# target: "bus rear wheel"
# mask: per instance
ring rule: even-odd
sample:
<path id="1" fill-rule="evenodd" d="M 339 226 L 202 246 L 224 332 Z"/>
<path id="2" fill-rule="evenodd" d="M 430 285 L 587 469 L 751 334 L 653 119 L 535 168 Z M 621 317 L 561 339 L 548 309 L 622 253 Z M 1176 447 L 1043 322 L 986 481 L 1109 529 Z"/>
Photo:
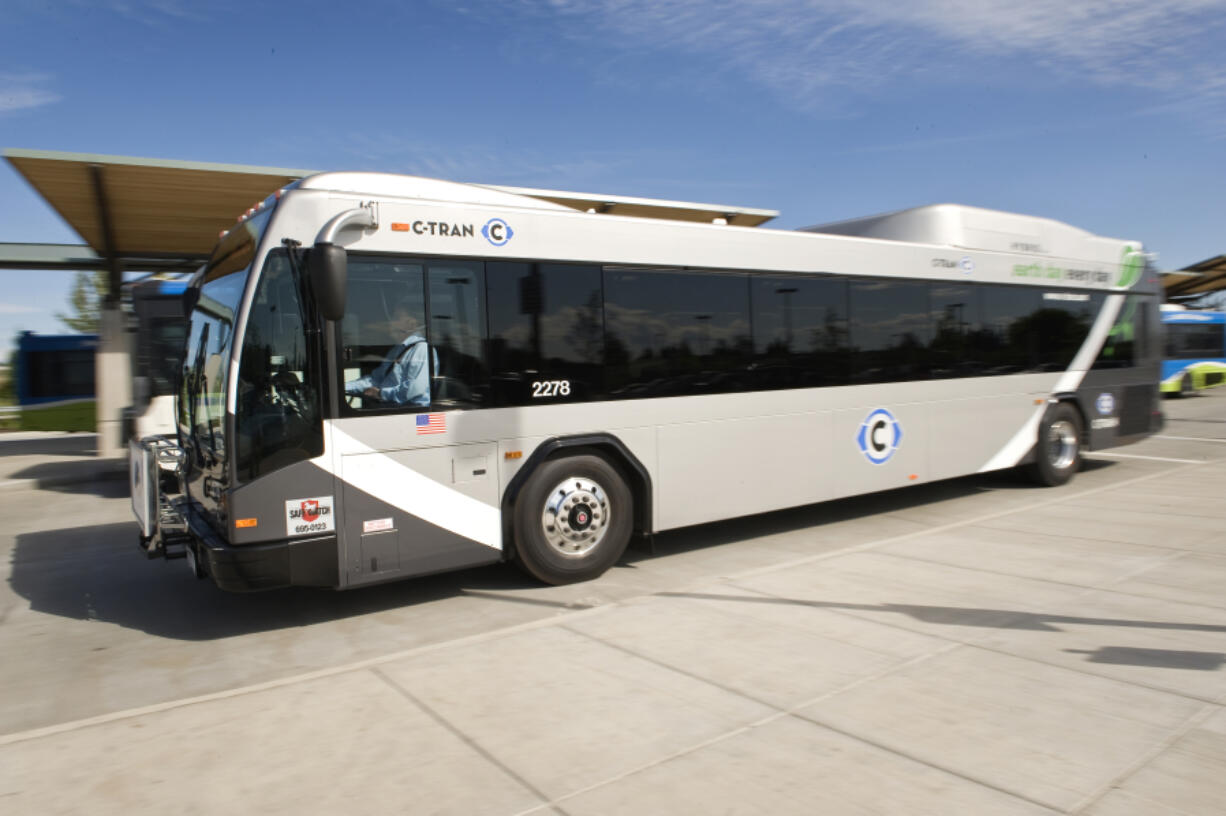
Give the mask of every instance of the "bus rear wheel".
<path id="1" fill-rule="evenodd" d="M 1040 425 L 1034 461 L 1030 469 L 1031 476 L 1041 485 L 1056 486 L 1067 483 L 1079 468 L 1081 463 L 1082 426 L 1079 413 L 1068 403 L 1059 403 L 1048 408 Z"/>
<path id="2" fill-rule="evenodd" d="M 604 459 L 593 455 L 576 455 L 548 460 L 533 473 L 515 503 L 514 525 L 518 562 L 529 574 L 548 584 L 563 584 L 589 580 L 602 574 L 620 558 L 628 543 L 632 529 L 633 499 L 630 490 L 616 468 Z"/>

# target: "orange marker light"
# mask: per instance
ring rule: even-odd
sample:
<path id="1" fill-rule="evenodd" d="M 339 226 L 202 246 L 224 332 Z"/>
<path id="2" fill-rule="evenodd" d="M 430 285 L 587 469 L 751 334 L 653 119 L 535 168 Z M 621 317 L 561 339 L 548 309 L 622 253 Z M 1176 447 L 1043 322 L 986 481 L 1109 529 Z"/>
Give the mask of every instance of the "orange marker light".
<path id="1" fill-rule="evenodd" d="M 394 222 L 390 225 L 392 231 L 405 232 L 410 231 L 410 226 L 408 223 L 398 222 Z"/>
<path id="2" fill-rule="evenodd" d="M 237 519 L 234 526 L 238 529 L 249 528 L 253 528 L 258 526 L 258 518 L 249 518 L 245 519 Z"/>
<path id="3" fill-rule="evenodd" d="M 508 451 L 504 454 L 504 458 L 508 460 L 516 460 L 522 458 L 524 452 L 520 451 Z"/>
<path id="4" fill-rule="evenodd" d="M 919 475 L 915 474 L 910 474 L 908 478 L 910 479 L 908 480 L 917 480 Z"/>

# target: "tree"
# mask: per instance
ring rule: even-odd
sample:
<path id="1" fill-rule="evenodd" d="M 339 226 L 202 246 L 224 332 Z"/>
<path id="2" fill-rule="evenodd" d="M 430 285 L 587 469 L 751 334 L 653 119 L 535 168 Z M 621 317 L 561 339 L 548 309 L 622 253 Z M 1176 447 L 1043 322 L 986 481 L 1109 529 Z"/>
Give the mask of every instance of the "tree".
<path id="1" fill-rule="evenodd" d="M 101 308 L 108 291 L 108 273 L 104 271 L 82 271 L 77 273 L 69 298 L 72 314 L 59 313 L 55 316 L 71 330 L 80 333 L 93 334 L 98 332 Z"/>

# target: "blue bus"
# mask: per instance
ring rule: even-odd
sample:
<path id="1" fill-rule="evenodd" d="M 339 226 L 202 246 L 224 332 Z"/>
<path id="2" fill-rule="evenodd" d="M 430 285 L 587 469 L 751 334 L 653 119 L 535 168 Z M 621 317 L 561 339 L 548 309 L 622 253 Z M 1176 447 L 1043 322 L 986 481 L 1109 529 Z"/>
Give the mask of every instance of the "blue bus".
<path id="1" fill-rule="evenodd" d="M 41 335 L 24 331 L 18 339 L 13 376 L 15 394 L 21 409 L 21 427 L 30 430 L 91 431 L 96 427 L 95 358 L 99 342 L 96 334 Z"/>
<path id="2" fill-rule="evenodd" d="M 1162 317 L 1166 337 L 1161 386 L 1162 393 L 1183 395 L 1226 383 L 1226 313 L 1213 311 L 1169 310 L 1163 308 Z"/>

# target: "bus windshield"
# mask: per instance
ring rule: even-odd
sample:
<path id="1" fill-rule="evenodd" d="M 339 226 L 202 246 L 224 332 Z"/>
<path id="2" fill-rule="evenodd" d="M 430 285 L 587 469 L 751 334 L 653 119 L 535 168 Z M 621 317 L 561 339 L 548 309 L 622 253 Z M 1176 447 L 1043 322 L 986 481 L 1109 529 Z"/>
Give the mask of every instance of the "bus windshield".
<path id="1" fill-rule="evenodd" d="M 178 411 L 178 418 L 181 434 L 212 453 L 215 459 L 224 459 L 225 425 L 225 391 L 232 348 L 235 320 L 258 244 L 271 212 L 267 211 L 238 226 L 222 240 L 200 281 L 199 295 L 189 318 Z"/>

